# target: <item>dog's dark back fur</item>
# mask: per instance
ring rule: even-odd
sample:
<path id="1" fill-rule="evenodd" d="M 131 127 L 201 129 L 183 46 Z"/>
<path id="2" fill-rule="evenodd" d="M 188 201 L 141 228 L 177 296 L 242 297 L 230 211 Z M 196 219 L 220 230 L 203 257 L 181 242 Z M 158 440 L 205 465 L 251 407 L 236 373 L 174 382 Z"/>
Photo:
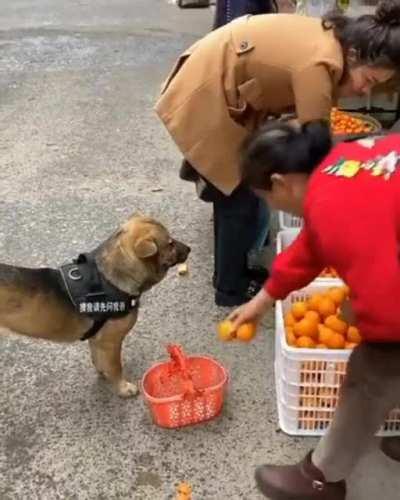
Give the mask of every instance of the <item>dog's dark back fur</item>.
<path id="1" fill-rule="evenodd" d="M 32 294 L 39 292 L 43 294 L 47 292 L 60 297 L 60 299 L 65 299 L 65 291 L 59 271 L 49 268 L 40 268 L 36 269 L 21 267 L 17 267 L 10 265 L 0 263 L 0 286 L 20 288 Z"/>

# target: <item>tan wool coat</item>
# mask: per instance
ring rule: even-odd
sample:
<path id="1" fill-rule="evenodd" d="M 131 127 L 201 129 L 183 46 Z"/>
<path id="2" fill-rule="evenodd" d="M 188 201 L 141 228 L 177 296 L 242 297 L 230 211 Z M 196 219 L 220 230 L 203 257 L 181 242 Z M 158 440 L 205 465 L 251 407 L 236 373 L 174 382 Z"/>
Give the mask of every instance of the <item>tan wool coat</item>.
<path id="1" fill-rule="evenodd" d="M 331 30 L 324 31 L 318 19 L 290 14 L 243 16 L 220 29 L 212 32 L 196 43 L 181 55 L 163 87 L 155 109 L 185 158 L 205 178 L 228 196 L 240 183 L 239 160 L 239 147 L 251 131 L 269 117 L 276 116 L 289 111 L 295 111 L 301 122 L 328 117 L 343 70 L 343 54 L 339 42 L 335 39 Z"/>

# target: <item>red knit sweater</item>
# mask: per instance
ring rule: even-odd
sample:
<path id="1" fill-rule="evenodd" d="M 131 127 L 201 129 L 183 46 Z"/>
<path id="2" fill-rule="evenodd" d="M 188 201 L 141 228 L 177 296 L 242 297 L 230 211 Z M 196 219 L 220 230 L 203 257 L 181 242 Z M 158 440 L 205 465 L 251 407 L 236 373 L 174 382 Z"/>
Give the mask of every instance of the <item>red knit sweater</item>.
<path id="1" fill-rule="evenodd" d="M 313 175 L 310 180 L 304 207 L 304 227 L 295 242 L 278 256 L 274 263 L 270 278 L 265 285 L 267 292 L 275 299 L 285 298 L 290 292 L 304 287 L 319 275 L 324 267 L 333 266 L 350 288 L 352 305 L 364 340 L 380 342 L 400 341 L 400 172 L 400 134 L 394 134 L 375 141 L 343 143 L 335 147 Z"/>

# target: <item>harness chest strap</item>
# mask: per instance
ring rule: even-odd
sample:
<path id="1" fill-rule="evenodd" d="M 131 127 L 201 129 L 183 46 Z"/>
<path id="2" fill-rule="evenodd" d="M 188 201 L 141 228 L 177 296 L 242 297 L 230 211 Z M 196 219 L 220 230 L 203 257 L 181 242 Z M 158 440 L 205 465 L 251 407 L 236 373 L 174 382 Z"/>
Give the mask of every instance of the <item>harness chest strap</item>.
<path id="1" fill-rule="evenodd" d="M 63 283 L 69 298 L 78 313 L 87 316 L 94 321 L 93 325 L 83 336 L 80 340 L 86 340 L 96 335 L 106 322 L 110 319 L 122 318 L 139 306 L 139 296 L 134 296 L 122 291 L 107 281 L 99 271 L 93 255 L 89 254 L 81 254 L 78 258 L 71 263 L 61 266 L 59 270 L 61 274 Z"/>

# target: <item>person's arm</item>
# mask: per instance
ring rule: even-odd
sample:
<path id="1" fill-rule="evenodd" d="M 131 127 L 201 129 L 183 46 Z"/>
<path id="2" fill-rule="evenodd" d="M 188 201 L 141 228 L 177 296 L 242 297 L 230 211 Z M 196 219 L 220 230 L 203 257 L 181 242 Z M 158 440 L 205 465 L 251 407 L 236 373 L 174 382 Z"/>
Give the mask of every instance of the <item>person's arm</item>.
<path id="1" fill-rule="evenodd" d="M 333 105 L 333 95 L 334 93 L 332 75 L 331 77 L 328 66 L 324 64 L 316 64 L 294 71 L 292 78 L 292 87 L 294 96 L 296 112 L 298 119 L 301 123 L 305 123 L 309 121 L 324 119 L 329 120 L 331 109 Z"/>
<path id="2" fill-rule="evenodd" d="M 312 281 L 322 272 L 323 268 L 312 248 L 312 243 L 310 233 L 306 225 L 304 226 L 298 236 L 288 248 L 277 256 L 273 264 L 270 278 L 266 282 L 264 287 L 268 294 L 276 299 L 283 299 L 291 292 L 303 288 Z"/>
<path id="3" fill-rule="evenodd" d="M 350 303 L 363 338 L 370 341 L 400 341 L 400 310 L 399 306 L 400 288 L 400 275 L 399 244 L 394 222 L 395 209 L 387 199 L 373 200 L 373 194 L 364 193 L 364 201 L 360 195 L 352 204 L 351 213 L 347 210 L 338 208 L 335 214 L 334 225 L 331 218 L 325 216 L 325 224 L 320 227 L 319 244 L 323 253 L 332 255 L 332 264 L 350 288 Z M 372 204 L 367 208 L 365 200 Z"/>
<path id="4" fill-rule="evenodd" d="M 278 255 L 273 264 L 271 276 L 267 281 L 265 285 L 255 297 L 247 303 L 233 311 L 229 318 L 234 321 L 234 329 L 238 328 L 242 324 L 248 322 L 253 322 L 257 324 L 271 307 L 277 299 L 283 299 L 292 291 L 296 290 L 305 286 L 321 273 L 322 267 L 312 250 L 310 235 L 306 227 L 303 227 L 298 237 L 285 251 Z"/>

